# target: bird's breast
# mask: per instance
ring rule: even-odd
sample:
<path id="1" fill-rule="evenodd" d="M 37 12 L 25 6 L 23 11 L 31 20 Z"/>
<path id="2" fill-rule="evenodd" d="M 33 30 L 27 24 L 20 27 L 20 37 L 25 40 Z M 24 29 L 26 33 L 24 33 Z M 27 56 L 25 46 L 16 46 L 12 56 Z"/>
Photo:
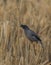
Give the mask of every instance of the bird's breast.
<path id="1" fill-rule="evenodd" d="M 25 36 L 31 41 L 35 40 L 33 39 L 31 34 L 30 31 L 25 31 Z"/>

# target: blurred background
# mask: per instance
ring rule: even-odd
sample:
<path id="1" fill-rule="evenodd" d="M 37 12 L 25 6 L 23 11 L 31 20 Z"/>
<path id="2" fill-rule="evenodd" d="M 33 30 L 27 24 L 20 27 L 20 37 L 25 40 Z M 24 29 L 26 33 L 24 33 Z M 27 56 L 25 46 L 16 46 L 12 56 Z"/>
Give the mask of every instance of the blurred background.
<path id="1" fill-rule="evenodd" d="M 51 0 L 0 0 L 0 65 L 51 65 Z M 32 43 L 27 39 L 23 31 L 20 27 L 20 24 L 24 24 L 28 25 L 30 29 L 34 31 L 39 35 L 42 40 L 44 47 L 44 51 L 42 51 L 42 49 L 41 45 L 36 43 L 37 42 Z M 36 56 L 35 54 L 36 51 Z M 35 47 L 35 51 L 34 49 Z"/>

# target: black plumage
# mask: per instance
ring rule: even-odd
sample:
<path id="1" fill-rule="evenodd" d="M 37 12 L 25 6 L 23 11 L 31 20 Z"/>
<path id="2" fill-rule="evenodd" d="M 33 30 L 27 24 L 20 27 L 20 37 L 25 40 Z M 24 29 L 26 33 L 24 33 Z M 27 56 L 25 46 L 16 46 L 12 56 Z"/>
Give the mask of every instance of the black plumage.
<path id="1" fill-rule="evenodd" d="M 33 31 L 26 25 L 21 25 L 23 24 L 19 25 L 24 29 L 25 34 L 28 39 L 32 42 L 37 41 L 35 42 L 40 42 L 41 46 L 42 44 L 42 42 L 39 36 Z"/>

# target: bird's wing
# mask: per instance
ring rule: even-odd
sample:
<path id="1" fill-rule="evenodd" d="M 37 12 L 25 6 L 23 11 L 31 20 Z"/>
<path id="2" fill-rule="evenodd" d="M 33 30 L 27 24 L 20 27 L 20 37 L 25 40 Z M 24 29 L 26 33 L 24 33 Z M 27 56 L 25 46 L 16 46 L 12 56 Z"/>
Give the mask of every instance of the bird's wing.
<path id="1" fill-rule="evenodd" d="M 31 31 L 32 34 L 30 34 L 38 40 L 41 41 L 41 40 L 37 34 L 35 32 Z"/>

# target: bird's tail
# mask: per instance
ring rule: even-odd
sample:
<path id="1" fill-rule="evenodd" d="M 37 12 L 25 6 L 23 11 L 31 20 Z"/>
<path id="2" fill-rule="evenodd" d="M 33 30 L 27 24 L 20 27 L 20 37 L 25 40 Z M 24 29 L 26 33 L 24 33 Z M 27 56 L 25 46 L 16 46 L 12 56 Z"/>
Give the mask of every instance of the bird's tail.
<path id="1" fill-rule="evenodd" d="M 44 52 L 44 46 L 41 40 L 40 42 L 43 49 Z"/>

